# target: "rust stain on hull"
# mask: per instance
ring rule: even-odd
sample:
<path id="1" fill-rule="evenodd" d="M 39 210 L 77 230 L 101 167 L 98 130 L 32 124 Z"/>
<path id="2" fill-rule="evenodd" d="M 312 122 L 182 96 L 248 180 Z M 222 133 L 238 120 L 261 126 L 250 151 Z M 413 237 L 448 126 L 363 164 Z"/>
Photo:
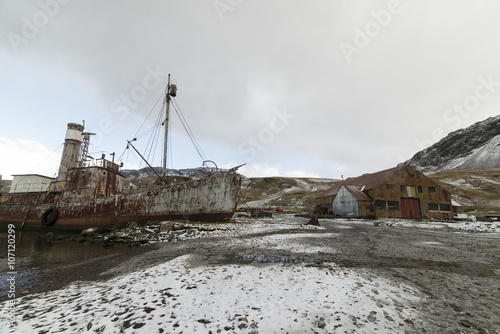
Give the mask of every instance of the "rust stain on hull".
<path id="1" fill-rule="evenodd" d="M 235 212 L 241 189 L 241 177 L 235 173 L 229 172 L 220 172 L 207 178 L 130 194 L 120 194 L 92 199 L 63 199 L 55 200 L 55 196 L 51 192 L 20 194 L 9 194 L 0 196 L 0 222 L 22 223 L 25 219 L 26 214 L 29 210 L 25 225 L 42 226 L 42 217 L 48 210 L 53 209 L 57 210 L 58 216 L 51 228 L 77 228 L 122 226 L 132 221 L 143 224 L 149 221 L 172 220 L 185 220 L 211 222 L 229 220 Z"/>

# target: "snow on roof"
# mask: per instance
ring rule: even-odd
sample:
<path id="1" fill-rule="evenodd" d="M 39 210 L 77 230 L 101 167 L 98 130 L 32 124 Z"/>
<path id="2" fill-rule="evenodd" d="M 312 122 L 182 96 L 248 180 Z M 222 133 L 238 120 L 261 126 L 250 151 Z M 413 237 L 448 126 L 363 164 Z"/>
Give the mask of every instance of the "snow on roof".
<path id="1" fill-rule="evenodd" d="M 346 185 L 345 187 L 357 200 L 366 201 L 372 201 L 372 197 L 371 199 L 368 195 L 361 191 L 361 190 L 359 187 L 351 185 Z"/>

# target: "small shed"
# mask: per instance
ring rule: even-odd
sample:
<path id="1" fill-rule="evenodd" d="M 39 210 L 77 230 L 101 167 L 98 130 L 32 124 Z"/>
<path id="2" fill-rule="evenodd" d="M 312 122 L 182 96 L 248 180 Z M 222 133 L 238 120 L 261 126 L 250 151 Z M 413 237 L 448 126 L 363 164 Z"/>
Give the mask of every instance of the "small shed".
<path id="1" fill-rule="evenodd" d="M 16 175 L 12 175 L 13 177 L 12 183 L 10 188 L 9 193 L 20 193 L 41 192 L 48 191 L 49 187 L 51 183 L 54 179 L 46 176 L 35 174 L 20 174 Z"/>
<path id="2" fill-rule="evenodd" d="M 359 201 L 371 202 L 371 198 L 361 191 L 354 186 L 342 184 L 339 190 L 332 203 L 332 211 L 341 216 L 359 216 Z"/>
<path id="3" fill-rule="evenodd" d="M 457 202 L 456 201 L 452 199 L 451 201 L 453 213 L 462 213 L 463 209 L 462 205 Z"/>

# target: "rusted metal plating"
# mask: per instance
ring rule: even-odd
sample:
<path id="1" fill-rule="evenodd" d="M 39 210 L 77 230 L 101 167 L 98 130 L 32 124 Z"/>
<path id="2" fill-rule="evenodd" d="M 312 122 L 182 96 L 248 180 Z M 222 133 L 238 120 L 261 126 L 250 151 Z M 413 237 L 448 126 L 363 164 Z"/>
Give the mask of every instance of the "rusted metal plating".
<path id="1" fill-rule="evenodd" d="M 53 226 L 64 228 L 85 228 L 91 226 L 107 227 L 124 225 L 131 221 L 141 224 L 150 221 L 172 220 L 213 221 L 223 221 L 231 218 L 236 209 L 241 187 L 241 178 L 238 174 L 230 172 L 220 172 L 212 176 L 198 180 L 138 192 L 130 194 L 117 194 L 105 197 L 100 197 L 81 199 L 73 198 L 62 198 L 56 201 L 56 194 L 48 192 L 43 193 L 7 194 L 0 197 L 0 221 L 19 223 L 25 219 L 26 213 L 30 210 L 26 221 L 27 225 L 41 226 L 41 217 L 48 209 L 56 209 L 59 217 Z"/>

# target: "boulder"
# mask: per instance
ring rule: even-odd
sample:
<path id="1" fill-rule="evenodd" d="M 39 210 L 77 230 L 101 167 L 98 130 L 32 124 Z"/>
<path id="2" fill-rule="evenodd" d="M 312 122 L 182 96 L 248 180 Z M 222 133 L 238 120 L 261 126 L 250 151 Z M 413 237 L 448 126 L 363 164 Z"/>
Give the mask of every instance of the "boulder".
<path id="1" fill-rule="evenodd" d="M 322 226 L 319 223 L 318 218 L 316 216 L 312 216 L 308 223 L 308 225 L 318 226 Z"/>
<path id="2" fill-rule="evenodd" d="M 172 222 L 161 222 L 160 225 L 160 232 L 169 232 L 173 230 L 173 227 L 174 223 Z"/>
<path id="3" fill-rule="evenodd" d="M 137 228 L 138 224 L 135 222 L 130 222 L 128 223 L 127 223 L 126 227 L 128 228 L 132 228 L 131 229 Z"/>

